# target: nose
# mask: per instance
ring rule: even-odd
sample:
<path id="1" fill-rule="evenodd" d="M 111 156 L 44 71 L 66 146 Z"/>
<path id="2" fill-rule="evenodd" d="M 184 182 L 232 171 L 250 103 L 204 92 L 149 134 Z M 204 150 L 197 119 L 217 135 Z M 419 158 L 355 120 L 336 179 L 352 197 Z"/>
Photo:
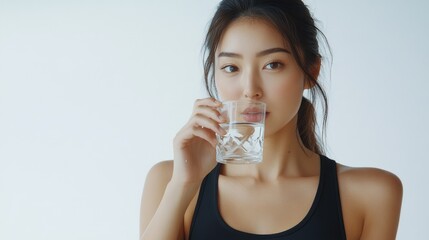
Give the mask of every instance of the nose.
<path id="1" fill-rule="evenodd" d="M 255 99 L 260 99 L 262 95 L 258 92 L 252 91 L 246 91 L 244 95 L 245 98 L 248 99 L 253 100 L 253 99 L 257 100 Z"/>
<path id="2" fill-rule="evenodd" d="M 262 90 L 260 86 L 261 83 L 259 74 L 255 72 L 247 74 L 246 75 L 248 76 L 244 76 L 243 80 L 244 84 L 244 88 L 243 93 L 245 99 L 254 100 L 259 100 L 262 96 Z"/>

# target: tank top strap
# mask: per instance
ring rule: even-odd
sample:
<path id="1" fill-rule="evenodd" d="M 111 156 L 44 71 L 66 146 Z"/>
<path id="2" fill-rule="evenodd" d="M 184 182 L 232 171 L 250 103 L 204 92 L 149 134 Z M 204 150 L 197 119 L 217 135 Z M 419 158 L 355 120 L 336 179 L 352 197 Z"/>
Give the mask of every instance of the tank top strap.
<path id="1" fill-rule="evenodd" d="M 336 222 L 337 230 L 341 238 L 342 239 L 346 239 L 345 229 L 343 219 L 341 201 L 339 189 L 337 169 L 337 162 L 325 156 L 320 155 L 321 159 L 321 164 L 323 164 L 323 170 L 324 174 L 323 179 L 324 183 L 322 189 L 324 196 L 321 200 L 319 211 L 323 212 L 324 211 L 329 210 L 330 215 L 336 217 L 331 220 Z"/>
<path id="2" fill-rule="evenodd" d="M 220 171 L 221 163 L 217 163 L 215 167 L 209 172 L 203 180 L 201 184 L 196 206 L 195 205 L 194 215 L 192 220 L 189 239 L 193 239 L 192 236 L 194 235 L 195 225 L 208 227 L 211 226 L 216 226 L 213 216 L 216 216 L 216 212 L 217 208 L 216 204 L 217 192 L 217 184 L 218 178 Z"/>

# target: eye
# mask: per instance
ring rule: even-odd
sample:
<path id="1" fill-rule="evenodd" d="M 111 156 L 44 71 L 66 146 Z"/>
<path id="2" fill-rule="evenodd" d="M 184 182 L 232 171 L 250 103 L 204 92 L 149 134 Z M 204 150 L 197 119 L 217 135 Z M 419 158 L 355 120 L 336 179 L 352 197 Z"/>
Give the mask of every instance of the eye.
<path id="1" fill-rule="evenodd" d="M 283 64 L 279 62 L 270 62 L 272 63 L 268 63 L 264 68 L 271 70 L 279 69 L 279 68 L 283 67 Z"/>
<path id="2" fill-rule="evenodd" d="M 221 69 L 229 73 L 232 73 L 238 70 L 238 68 L 234 66 L 230 65 L 228 65 L 221 68 Z"/>

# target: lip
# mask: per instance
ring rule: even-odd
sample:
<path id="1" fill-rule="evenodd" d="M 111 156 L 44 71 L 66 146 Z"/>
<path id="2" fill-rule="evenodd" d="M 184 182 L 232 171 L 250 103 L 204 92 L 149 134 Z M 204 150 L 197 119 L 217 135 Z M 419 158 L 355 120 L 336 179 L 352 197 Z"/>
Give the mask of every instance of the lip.
<path id="1" fill-rule="evenodd" d="M 261 113 L 261 109 L 256 107 L 249 107 L 245 109 L 242 113 L 243 114 L 254 114 Z"/>
<path id="2" fill-rule="evenodd" d="M 265 118 L 268 116 L 269 112 L 261 112 L 261 109 L 259 108 L 254 107 L 251 107 L 247 108 L 241 113 L 243 118 L 246 122 L 261 122 L 261 119 L 262 121 L 265 116 Z"/>

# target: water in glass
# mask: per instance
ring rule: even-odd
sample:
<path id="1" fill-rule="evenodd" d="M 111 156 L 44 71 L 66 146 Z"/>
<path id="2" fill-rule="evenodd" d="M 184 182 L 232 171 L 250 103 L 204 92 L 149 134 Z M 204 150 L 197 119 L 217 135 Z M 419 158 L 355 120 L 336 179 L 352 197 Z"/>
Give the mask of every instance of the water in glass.
<path id="1" fill-rule="evenodd" d="M 216 157 L 218 162 L 227 163 L 256 163 L 262 161 L 262 150 L 264 134 L 264 124 L 260 123 L 228 123 L 219 125 L 226 130 L 227 134 L 223 136 L 216 135 L 218 142 L 216 149 Z"/>

